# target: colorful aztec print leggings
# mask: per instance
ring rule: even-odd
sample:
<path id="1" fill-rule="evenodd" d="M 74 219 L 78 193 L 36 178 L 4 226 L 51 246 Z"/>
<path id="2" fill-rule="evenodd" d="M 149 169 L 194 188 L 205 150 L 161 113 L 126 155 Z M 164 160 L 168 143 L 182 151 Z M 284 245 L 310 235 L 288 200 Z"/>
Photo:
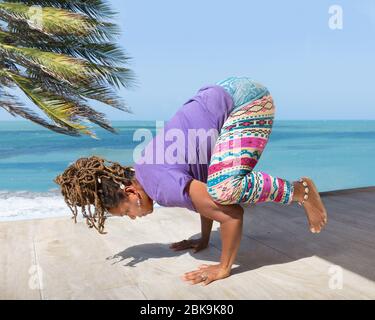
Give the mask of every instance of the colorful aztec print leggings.
<path id="1" fill-rule="evenodd" d="M 259 159 L 268 141 L 274 120 L 275 108 L 272 97 L 266 87 L 246 77 L 231 77 L 216 84 L 222 86 L 229 92 L 234 102 L 234 107 L 229 116 L 223 125 L 218 138 L 210 161 L 207 184 L 208 192 L 215 201 L 221 204 L 246 204 L 272 201 L 289 205 L 292 201 L 294 189 L 292 182 L 277 177 L 273 177 L 264 172 L 258 172 L 253 170 Z"/>

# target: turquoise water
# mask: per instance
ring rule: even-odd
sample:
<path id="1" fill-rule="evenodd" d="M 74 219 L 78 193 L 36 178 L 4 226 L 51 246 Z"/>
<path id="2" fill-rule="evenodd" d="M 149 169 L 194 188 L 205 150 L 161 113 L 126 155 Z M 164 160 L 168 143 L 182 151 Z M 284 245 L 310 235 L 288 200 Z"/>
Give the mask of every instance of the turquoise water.
<path id="1" fill-rule="evenodd" d="M 323 191 L 375 185 L 375 174 L 373 167 L 375 156 L 375 121 L 286 121 L 276 120 L 268 145 L 255 169 L 259 171 L 265 171 L 272 175 L 296 181 L 301 176 L 311 176 L 320 190 Z M 41 192 L 50 191 L 56 188 L 53 178 L 79 157 L 97 155 L 128 165 L 133 164 L 133 149 L 141 142 L 133 141 L 133 134 L 136 129 L 145 128 L 155 131 L 155 123 L 151 121 L 137 121 L 113 122 L 114 126 L 119 130 L 119 134 L 114 135 L 101 129 L 96 129 L 99 140 L 86 137 L 77 138 L 59 135 L 28 122 L 0 122 L 0 191 L 26 191 Z"/>

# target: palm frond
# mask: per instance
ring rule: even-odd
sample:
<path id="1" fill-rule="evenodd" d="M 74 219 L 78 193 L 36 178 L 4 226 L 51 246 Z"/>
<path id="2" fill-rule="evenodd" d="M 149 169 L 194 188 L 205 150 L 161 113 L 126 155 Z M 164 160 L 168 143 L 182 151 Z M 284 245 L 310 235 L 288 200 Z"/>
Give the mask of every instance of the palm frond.
<path id="1" fill-rule="evenodd" d="M 94 31 L 98 24 L 95 20 L 89 18 L 83 15 L 62 9 L 50 7 L 31 7 L 22 3 L 18 3 L 0 2 L 0 14 L 3 18 L 15 21 L 22 21 L 27 22 L 30 28 L 35 28 L 46 33 L 53 34 L 67 34 L 84 35 Z"/>
<path id="2" fill-rule="evenodd" d="M 50 123 L 43 119 L 30 109 L 23 106 L 22 102 L 13 95 L 6 92 L 0 88 L 0 106 L 12 115 L 15 116 L 20 116 L 24 118 L 58 133 L 75 136 L 80 136 L 79 132 L 70 130 Z M 77 122 L 86 119 L 91 122 L 96 124 L 104 129 L 113 133 L 118 133 L 105 118 L 104 114 L 93 109 L 90 106 L 78 103 L 72 99 L 65 99 L 73 105 L 74 104 L 76 108 L 70 120 Z M 34 96 L 38 94 L 34 88 Z M 48 98 L 52 98 L 50 94 Z M 55 99 L 58 98 L 56 95 Z"/>
<path id="3" fill-rule="evenodd" d="M 86 99 L 90 99 L 98 101 L 111 106 L 122 111 L 131 112 L 130 108 L 126 104 L 116 93 L 111 87 L 107 87 L 96 83 L 82 83 L 78 86 L 60 81 L 41 72 L 37 69 L 29 68 L 27 71 L 28 76 L 34 83 L 38 83 L 43 89 L 54 93 L 58 95 L 69 97 L 73 97 L 84 100 L 86 103 Z"/>
<path id="4" fill-rule="evenodd" d="M 82 14 L 63 9 L 51 7 L 33 7 L 20 3 L 0 2 L 0 15 L 3 19 L 15 22 L 25 22 L 29 25 L 30 29 L 36 29 L 46 34 L 63 35 L 89 36 L 93 38 L 93 39 L 106 41 L 111 39 L 119 34 L 119 28 L 114 23 L 94 19 Z"/>
<path id="5" fill-rule="evenodd" d="M 104 43 L 92 42 L 87 38 L 81 37 L 77 37 L 73 35 L 63 36 L 52 36 L 44 34 L 37 30 L 29 30 L 27 24 L 23 23 L 18 23 L 12 28 L 12 32 L 6 31 L 0 27 L 0 43 L 1 43 L 23 47 L 33 48 L 48 52 L 63 54 L 78 58 L 85 59 L 92 63 L 97 63 L 109 66 L 114 66 L 120 64 L 118 63 L 127 64 L 131 59 L 125 54 L 123 49 L 119 48 L 116 44 L 109 42 Z"/>
<path id="6" fill-rule="evenodd" d="M 115 133 L 115 131 L 106 119 L 104 114 L 93 109 L 89 104 L 94 100 L 126 112 L 133 112 L 117 94 L 115 90 L 121 87 L 129 88 L 135 84 L 135 74 L 126 66 L 129 59 L 122 49 L 115 44 L 114 40 L 119 31 L 117 24 L 102 19 L 113 17 L 114 13 L 105 1 L 99 0 L 40 0 L 0 0 L 0 97 L 1 107 L 13 115 L 18 115 L 60 133 L 75 135 L 87 134 L 93 136 L 93 132 L 85 123 L 93 123 Z M 4 93 L 5 88 L 14 89 L 16 86 L 46 115 L 47 121 L 20 103 L 14 96 Z"/>
<path id="7" fill-rule="evenodd" d="M 88 63 L 84 60 L 68 56 L 69 55 L 58 54 L 49 52 L 45 52 L 32 48 L 26 48 L 13 46 L 0 43 L 0 52 L 6 57 L 11 60 L 13 60 L 24 67 L 31 65 L 42 70 L 44 72 L 55 78 L 69 82 L 105 81 L 104 76 L 98 71 L 93 70 Z"/>
<path id="8" fill-rule="evenodd" d="M 33 122 L 44 127 L 57 133 L 68 135 L 77 136 L 78 134 L 74 132 L 66 130 L 65 128 L 54 125 L 48 122 L 44 119 L 40 117 L 33 111 L 23 105 L 21 101 L 11 94 L 5 93 L 0 90 L 0 107 L 2 108 L 13 116 L 19 116 L 25 119 Z"/>
<path id="9" fill-rule="evenodd" d="M 70 132 L 74 134 L 87 134 L 93 137 L 95 136 L 86 126 L 77 122 L 76 115 L 82 113 L 72 101 L 67 101 L 57 96 L 43 90 L 39 87 L 34 85 L 34 83 L 29 79 L 20 75 L 12 73 L 7 71 L 6 74 L 33 102 L 35 104 L 53 121 L 59 125 L 65 128 Z"/>
<path id="10" fill-rule="evenodd" d="M 94 70 L 101 75 L 98 77 L 99 83 L 105 84 L 107 83 L 117 88 L 124 87 L 126 88 L 133 84 L 135 79 L 134 73 L 130 69 L 123 67 L 109 66 L 98 64 L 89 63 L 91 70 Z"/>
<path id="11" fill-rule="evenodd" d="M 86 0 L 82 1 L 76 0 L 9 0 L 6 2 L 23 3 L 30 5 L 37 5 L 45 7 L 52 7 L 64 9 L 69 10 L 75 12 L 83 13 L 92 18 L 97 19 L 105 19 L 112 18 L 116 13 L 112 10 L 108 4 L 103 1 L 99 0 Z"/>

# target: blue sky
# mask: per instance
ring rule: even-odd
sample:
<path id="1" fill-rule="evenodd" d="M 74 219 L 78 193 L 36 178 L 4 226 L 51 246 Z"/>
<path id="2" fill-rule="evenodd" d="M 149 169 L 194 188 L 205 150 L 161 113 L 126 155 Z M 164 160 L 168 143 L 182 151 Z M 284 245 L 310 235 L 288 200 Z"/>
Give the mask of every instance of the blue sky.
<path id="1" fill-rule="evenodd" d="M 121 90 L 121 95 L 133 109 L 134 115 L 98 106 L 113 120 L 167 120 L 203 85 L 216 82 L 231 75 L 250 76 L 268 87 L 275 100 L 278 119 L 375 119 L 375 97 L 373 93 L 375 73 L 375 2 L 371 0 L 351 1 L 337 0 L 333 1 L 323 0 L 306 1 L 292 0 L 279 1 L 275 0 L 234 0 L 230 1 L 214 0 L 197 1 L 147 0 L 111 0 L 112 5 L 119 13 L 117 20 L 123 32 L 119 41 L 133 59 L 131 67 L 136 73 L 139 87 L 131 91 Z M 330 5 L 339 4 L 343 10 L 343 30 L 331 30 L 328 25 Z M 0 120 L 12 118 L 0 110 Z"/>

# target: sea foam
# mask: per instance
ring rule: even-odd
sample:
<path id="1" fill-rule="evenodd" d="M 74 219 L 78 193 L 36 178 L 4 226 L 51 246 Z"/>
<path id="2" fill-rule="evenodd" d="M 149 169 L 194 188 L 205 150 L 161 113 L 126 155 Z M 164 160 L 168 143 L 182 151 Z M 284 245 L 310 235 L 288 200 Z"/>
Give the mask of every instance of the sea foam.
<path id="1" fill-rule="evenodd" d="M 70 216 L 71 214 L 61 194 L 57 192 L 41 192 L 19 191 L 14 191 L 10 192 L 6 191 L 0 191 L 0 221 L 6 221 L 43 218 L 52 217 Z"/>
<path id="2" fill-rule="evenodd" d="M 71 212 L 64 200 L 62 195 L 58 190 L 54 191 L 42 192 L 18 191 L 4 191 L 0 191 L 0 221 L 7 221 L 24 220 L 57 217 L 71 217 Z M 154 207 L 161 207 L 156 203 L 154 203 Z"/>

